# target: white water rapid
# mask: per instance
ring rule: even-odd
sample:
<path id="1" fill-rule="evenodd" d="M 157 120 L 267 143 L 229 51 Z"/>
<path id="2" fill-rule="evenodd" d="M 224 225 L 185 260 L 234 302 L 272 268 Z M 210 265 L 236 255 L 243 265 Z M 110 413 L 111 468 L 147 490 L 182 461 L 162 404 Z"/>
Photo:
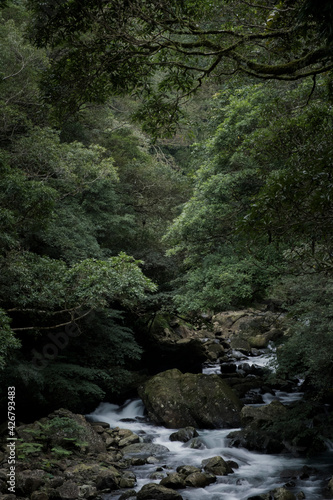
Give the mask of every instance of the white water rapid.
<path id="1" fill-rule="evenodd" d="M 284 485 L 288 482 L 288 488 L 296 494 L 301 491 L 305 494 L 305 500 L 323 500 L 323 488 L 332 474 L 333 464 L 333 444 L 329 441 L 327 452 L 311 460 L 304 458 L 296 458 L 289 455 L 275 455 L 252 452 L 242 448 L 229 447 L 227 435 L 234 429 L 199 430 L 199 436 L 196 448 L 192 448 L 189 444 L 169 440 L 169 435 L 178 429 L 168 429 L 154 425 L 146 418 L 144 405 L 140 399 L 126 401 L 122 406 L 106 403 L 101 403 L 97 409 L 89 415 L 90 419 L 109 423 L 111 428 L 117 427 L 129 429 L 139 435 L 143 441 L 166 446 L 170 450 L 165 455 L 158 458 L 158 462 L 132 468 L 137 478 L 136 491 L 140 490 L 144 484 L 151 482 L 159 483 L 162 477 L 175 470 L 179 465 L 192 465 L 200 468 L 202 460 L 219 455 L 226 460 L 232 460 L 238 464 L 233 473 L 226 476 L 218 476 L 217 482 L 204 488 L 187 488 L 179 491 L 184 500 L 246 500 L 253 496 L 268 492 Z M 274 395 L 270 394 L 263 395 L 264 404 L 268 404 L 274 399 L 278 399 L 285 405 L 303 397 L 301 392 L 288 393 L 277 390 Z M 303 479 L 296 479 L 294 487 L 290 481 L 290 474 L 285 471 L 300 471 L 304 466 L 316 468 L 318 472 Z M 272 348 L 269 353 L 246 359 L 246 363 L 263 367 L 271 361 L 272 353 Z M 219 363 L 205 365 L 203 373 L 221 373 Z M 122 492 L 118 491 L 105 495 L 103 500 L 118 500 Z M 161 468 L 162 476 L 157 479 L 152 479 L 151 475 Z M 244 355 L 240 355 L 238 360 L 232 359 L 237 366 L 244 361 Z"/>
<path id="2" fill-rule="evenodd" d="M 166 446 L 170 451 L 160 458 L 158 463 L 132 468 L 137 478 L 137 491 L 145 484 L 149 482 L 159 482 L 161 478 L 153 480 L 149 477 L 159 467 L 163 467 L 164 475 L 175 470 L 180 465 L 192 465 L 200 467 L 203 459 L 219 455 L 225 459 L 236 461 L 239 467 L 234 473 L 227 476 L 219 476 L 217 482 L 205 488 L 187 488 L 178 492 L 187 500 L 245 500 L 252 496 L 267 492 L 275 488 L 283 486 L 288 479 L 281 478 L 281 472 L 288 470 L 300 470 L 305 465 L 318 468 L 324 475 L 324 470 L 333 460 L 333 453 L 328 451 L 326 456 L 322 456 L 310 463 L 307 459 L 281 455 L 271 455 L 256 453 L 240 448 L 229 448 L 227 436 L 231 430 L 227 429 L 215 430 L 199 430 L 199 437 L 201 444 L 201 449 L 194 449 L 183 443 L 169 440 L 169 436 L 174 430 L 150 424 L 145 417 L 145 409 L 140 399 L 128 401 L 122 406 L 102 402 L 97 409 L 88 416 L 92 419 L 109 423 L 111 428 L 115 427 L 126 428 L 138 434 L 146 441 Z M 296 493 L 303 490 L 306 500 L 323 500 L 322 491 L 323 483 L 317 475 L 297 481 L 297 487 L 290 489 Z M 105 496 L 105 500 L 110 499 L 114 500 L 119 499 L 121 492 L 115 492 Z M 328 477 L 332 470 L 331 466 L 327 471 Z"/>

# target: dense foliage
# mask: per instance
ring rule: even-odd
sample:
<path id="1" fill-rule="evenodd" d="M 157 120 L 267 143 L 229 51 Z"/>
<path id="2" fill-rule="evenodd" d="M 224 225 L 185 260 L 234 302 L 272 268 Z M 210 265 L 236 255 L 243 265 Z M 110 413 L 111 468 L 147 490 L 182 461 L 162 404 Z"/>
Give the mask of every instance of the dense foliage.
<path id="1" fill-rule="evenodd" d="M 58 118 L 63 119 L 66 114 L 75 112 L 88 100 L 103 101 L 111 94 L 133 91 L 140 99 L 140 105 L 135 114 L 137 118 L 144 121 L 146 131 L 156 136 L 163 130 L 172 135 L 175 131 L 175 122 L 181 119 L 182 111 L 181 104 L 208 78 L 221 78 L 240 73 L 266 79 L 294 80 L 326 72 L 332 68 L 332 39 L 329 27 L 332 16 L 330 1 L 324 0 L 320 16 L 313 2 L 308 0 L 282 1 L 267 0 L 255 3 L 238 0 L 231 1 L 217 0 L 211 1 L 196 0 L 180 2 L 176 0 L 115 0 L 82 2 L 78 0 L 62 2 L 29 0 L 33 13 L 32 35 L 40 47 L 52 46 L 51 68 L 43 78 L 44 92 L 49 101 L 58 103 Z"/>
<path id="2" fill-rule="evenodd" d="M 109 106 L 94 106 L 86 110 L 79 120 L 71 119 L 60 129 L 55 129 L 52 122 L 52 109 L 44 103 L 39 89 L 40 79 L 49 62 L 43 50 L 35 49 L 25 38 L 27 15 L 23 8 L 14 4 L 1 12 L 1 58 L 2 62 L 0 135 L 1 139 L 0 167 L 0 313 L 2 386 L 16 384 L 18 401 L 22 404 L 29 398 L 32 415 L 62 406 L 81 411 L 94 407 L 107 393 L 110 398 L 131 384 L 131 369 L 140 357 L 141 349 L 129 324 L 155 302 L 147 298 L 158 289 L 151 279 L 159 282 L 159 301 L 168 300 L 168 281 L 175 271 L 173 262 L 166 258 L 160 237 L 183 199 L 187 180 L 175 167 L 173 160 L 166 157 L 126 120 L 127 109 L 132 103 L 123 103 L 125 119 L 121 117 L 121 110 L 112 112 Z M 18 407 L 18 418 L 24 417 Z"/>

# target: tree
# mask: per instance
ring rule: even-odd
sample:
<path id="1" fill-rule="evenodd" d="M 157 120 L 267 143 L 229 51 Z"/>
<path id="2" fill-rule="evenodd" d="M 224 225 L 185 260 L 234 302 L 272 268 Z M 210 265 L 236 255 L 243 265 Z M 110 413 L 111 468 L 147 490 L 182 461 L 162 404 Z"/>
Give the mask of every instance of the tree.
<path id="1" fill-rule="evenodd" d="M 47 113 L 45 107 L 40 100 L 39 80 L 48 63 L 45 52 L 36 48 L 25 39 L 24 32 L 27 20 L 25 14 L 21 11 L 14 14 L 19 18 L 18 22 L 10 16 L 5 15 L 6 11 L 0 12 L 0 138 L 0 145 L 8 146 L 13 138 L 18 134 L 26 133 L 29 128 L 38 122 L 41 127 Z"/>
<path id="2" fill-rule="evenodd" d="M 181 118 L 180 104 L 208 78 L 223 78 L 239 73 L 265 79 L 296 80 L 326 72 L 333 68 L 332 51 L 332 40 L 323 24 L 327 27 L 332 14 L 328 2 L 324 0 L 325 9 L 320 16 L 315 15 L 312 2 L 299 0 L 295 2 L 266 0 L 258 4 L 242 0 L 192 1 L 150 0 L 144 3 L 138 0 L 72 1 L 63 2 L 30 0 L 29 4 L 33 12 L 32 36 L 39 48 L 49 46 L 53 49 L 51 69 L 44 79 L 44 92 L 49 101 L 61 103 L 60 118 L 76 111 L 88 101 L 103 101 L 112 94 L 134 92 L 145 103 L 136 111 L 136 117 L 144 121 L 146 130 L 157 136 L 165 128 L 171 135 L 175 130 L 174 123 Z"/>
<path id="3" fill-rule="evenodd" d="M 331 213 L 332 209 L 331 154 L 331 108 L 326 106 L 328 95 L 326 77 L 318 78 L 318 85 L 308 106 L 300 105 L 311 92 L 311 82 L 289 83 L 287 92 L 275 82 L 244 86 L 237 89 L 227 90 L 216 95 L 216 111 L 211 138 L 196 147 L 194 154 L 198 167 L 194 180 L 195 184 L 193 196 L 184 206 L 182 213 L 171 226 L 166 238 L 171 248 L 169 252 L 179 254 L 184 260 L 184 274 L 181 280 L 177 302 L 183 310 L 215 309 L 240 306 L 263 296 L 272 282 L 287 272 L 332 272 Z"/>

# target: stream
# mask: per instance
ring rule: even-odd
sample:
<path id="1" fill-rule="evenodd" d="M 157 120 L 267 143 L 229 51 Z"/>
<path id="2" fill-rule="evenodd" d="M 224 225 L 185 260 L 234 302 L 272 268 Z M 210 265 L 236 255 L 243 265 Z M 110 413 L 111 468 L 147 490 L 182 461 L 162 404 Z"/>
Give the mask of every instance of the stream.
<path id="1" fill-rule="evenodd" d="M 323 489 L 332 474 L 333 454 L 333 445 L 328 445 L 328 451 L 310 459 L 280 454 L 276 455 L 253 452 L 243 448 L 228 447 L 228 435 L 233 429 L 198 430 L 199 436 L 199 449 L 190 447 L 190 443 L 185 443 L 169 440 L 170 434 L 177 431 L 152 424 L 145 415 L 145 409 L 141 399 L 127 400 L 124 405 L 120 406 L 108 403 L 101 403 L 96 410 L 88 416 L 93 420 L 107 422 L 112 427 L 127 428 L 141 436 L 144 442 L 150 442 L 166 446 L 170 451 L 163 456 L 159 456 L 155 463 L 131 468 L 137 477 L 136 491 L 140 490 L 144 484 L 151 482 L 159 483 L 163 476 L 170 472 L 174 472 L 179 465 L 192 465 L 200 468 L 202 460 L 219 455 L 225 459 L 235 461 L 238 465 L 233 474 L 217 477 L 217 482 L 204 488 L 189 488 L 178 490 L 184 500 L 246 500 L 252 497 L 283 486 L 288 482 L 288 488 L 296 494 L 302 490 L 307 500 L 320 500 L 324 498 Z M 286 393 L 277 391 L 275 395 L 267 394 L 263 397 L 265 405 L 275 399 L 279 399 L 282 403 L 287 404 L 303 396 L 301 392 Z M 294 485 L 290 483 L 289 474 L 282 474 L 287 470 L 298 471 L 305 466 L 311 467 L 311 472 L 302 479 L 294 479 Z M 118 500 L 122 492 L 118 491 L 104 496 L 104 500 Z M 204 373 L 217 373 L 219 368 L 217 364 L 214 372 L 214 366 L 205 367 Z M 151 474 L 162 468 L 162 475 L 157 479 L 151 479 Z M 261 357 L 258 362 L 262 367 L 265 362 Z M 314 475 L 313 468 L 318 469 Z"/>

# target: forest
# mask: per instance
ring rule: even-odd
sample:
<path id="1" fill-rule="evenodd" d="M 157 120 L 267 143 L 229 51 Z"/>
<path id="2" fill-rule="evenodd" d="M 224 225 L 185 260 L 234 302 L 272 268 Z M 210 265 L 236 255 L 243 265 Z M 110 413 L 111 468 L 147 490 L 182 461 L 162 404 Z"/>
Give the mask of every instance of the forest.
<path id="1" fill-rule="evenodd" d="M 146 347 L 145 335 L 156 318 L 167 322 L 174 317 L 193 326 L 205 316 L 275 302 L 287 317 L 289 332 L 278 350 L 277 378 L 303 377 L 311 388 L 310 409 L 333 404 L 333 7 L 329 0 L 263 0 L 259 2 L 240 0 L 1 0 L 0 7 L 0 351 L 1 407 L 7 407 L 7 386 L 16 386 L 18 420 L 29 422 L 61 407 L 80 413 L 90 412 L 102 401 L 122 401 L 146 373 L 142 361 Z"/>

